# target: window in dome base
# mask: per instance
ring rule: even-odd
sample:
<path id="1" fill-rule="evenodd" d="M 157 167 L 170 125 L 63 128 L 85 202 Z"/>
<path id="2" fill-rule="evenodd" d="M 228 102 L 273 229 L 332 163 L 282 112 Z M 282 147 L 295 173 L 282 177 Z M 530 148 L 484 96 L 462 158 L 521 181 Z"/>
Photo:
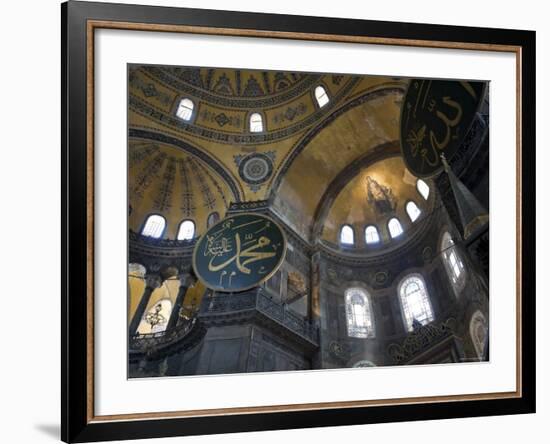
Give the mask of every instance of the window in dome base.
<path id="1" fill-rule="evenodd" d="M 177 240 L 189 240 L 193 239 L 195 232 L 195 225 L 193 221 L 189 220 L 185 220 L 180 223 L 180 224 L 177 237 Z"/>
<path id="2" fill-rule="evenodd" d="M 155 214 L 148 217 L 144 226 L 141 235 L 154 238 L 160 238 L 164 231 L 166 224 L 164 217 Z"/>
<path id="3" fill-rule="evenodd" d="M 252 113 L 250 117 L 250 132 L 262 132 L 263 130 L 263 122 L 262 115 L 258 113 Z"/>
<path id="4" fill-rule="evenodd" d="M 397 218 L 393 218 L 389 220 L 388 224 L 388 228 L 391 238 L 395 238 L 399 236 L 403 233 L 403 229 L 401 224 Z"/>
<path id="5" fill-rule="evenodd" d="M 404 322 L 408 331 L 413 331 L 415 322 L 425 325 L 433 321 L 434 317 L 428 294 L 423 278 L 419 274 L 415 274 L 409 276 L 402 280 L 398 288 L 402 311 L 404 316 Z"/>
<path id="6" fill-rule="evenodd" d="M 324 87 L 318 85 L 315 89 L 315 97 L 320 108 L 324 107 L 325 105 L 329 103 L 330 100 L 326 91 Z"/>
<path id="7" fill-rule="evenodd" d="M 371 225 L 366 227 L 365 232 L 365 242 L 368 244 L 375 244 L 380 242 L 380 237 L 377 228 L 373 225 Z"/>
<path id="8" fill-rule="evenodd" d="M 361 288 L 350 288 L 346 290 L 345 297 L 346 313 L 348 336 L 358 338 L 370 338 L 375 336 L 373 321 L 372 316 L 372 311 L 370 303 L 369 294 Z"/>
<path id="9" fill-rule="evenodd" d="M 354 243 L 354 233 L 353 228 L 349 225 L 345 225 L 341 227 L 340 236 L 340 243 L 344 245 L 353 245 Z"/>
<path id="10" fill-rule="evenodd" d="M 176 113 L 177 117 L 185 121 L 190 121 L 193 113 L 194 108 L 194 104 L 193 101 L 187 98 L 185 98 L 180 101 L 177 112 Z"/>
<path id="11" fill-rule="evenodd" d="M 415 202 L 411 201 L 409 201 L 406 205 L 406 211 L 408 215 L 412 222 L 414 222 L 417 220 L 421 213 L 421 211 L 418 207 Z"/>

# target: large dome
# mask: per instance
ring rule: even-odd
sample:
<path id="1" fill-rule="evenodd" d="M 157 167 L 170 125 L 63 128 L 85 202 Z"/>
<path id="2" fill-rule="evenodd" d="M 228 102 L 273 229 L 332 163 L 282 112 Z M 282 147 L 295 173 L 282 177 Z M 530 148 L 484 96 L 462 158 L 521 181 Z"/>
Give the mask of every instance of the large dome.
<path id="1" fill-rule="evenodd" d="M 161 214 L 168 222 L 162 238 L 175 239 L 181 220 L 189 219 L 195 222 L 197 235 L 203 234 L 208 216 L 214 212 L 223 217 L 231 203 L 270 200 L 277 211 L 306 239 L 312 238 L 311 227 L 330 184 L 347 166 L 383 149 L 392 155 L 397 153 L 397 126 L 401 99 L 408 81 L 385 77 L 361 77 L 346 75 L 224 69 L 145 66 L 131 66 L 129 73 L 129 182 L 130 228 L 139 233 L 148 214 Z M 259 131 L 251 131 L 251 114 L 258 115 L 262 126 Z M 293 220 L 292 205 L 300 205 L 301 220 Z M 185 120 L 177 113 L 181 102 L 187 105 Z M 315 171 L 303 180 L 305 171 Z"/>
<path id="2" fill-rule="evenodd" d="M 130 69 L 130 108 L 145 117 L 160 112 L 163 116 L 155 115 L 166 127 L 203 140 L 214 140 L 231 144 L 269 144 L 295 135 L 314 124 L 335 109 L 338 103 L 345 99 L 359 82 L 358 78 L 350 76 L 326 76 L 315 74 L 269 71 L 256 71 L 225 69 L 203 69 L 172 67 L 141 66 Z M 176 118 L 173 111 L 181 98 L 187 98 L 199 106 L 191 122 L 185 122 Z M 260 113 L 264 120 L 264 130 L 252 135 L 248 130 L 248 119 L 252 112 Z M 315 88 L 322 86 L 331 99 L 324 107 L 318 106 L 315 97 Z"/>

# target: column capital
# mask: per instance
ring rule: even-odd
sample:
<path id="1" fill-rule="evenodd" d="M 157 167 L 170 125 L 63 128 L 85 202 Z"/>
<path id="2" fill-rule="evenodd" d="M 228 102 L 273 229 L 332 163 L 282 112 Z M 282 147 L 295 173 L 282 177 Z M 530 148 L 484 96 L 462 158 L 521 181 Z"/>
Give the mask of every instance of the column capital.
<path id="1" fill-rule="evenodd" d="M 146 274 L 146 268 L 142 264 L 133 262 L 134 263 L 129 263 L 128 270 L 129 275 L 132 275 L 140 277 L 144 277 Z"/>
<path id="2" fill-rule="evenodd" d="M 196 276 L 190 271 L 184 271 L 186 272 L 181 272 L 178 276 L 178 278 L 180 282 L 180 286 L 190 287 L 194 285 L 196 285 L 195 284 L 197 280 Z"/>
<path id="3" fill-rule="evenodd" d="M 156 274 L 147 274 L 145 277 L 146 288 L 147 287 L 154 289 L 158 288 L 162 285 L 163 281 L 162 277 L 160 275 Z"/>

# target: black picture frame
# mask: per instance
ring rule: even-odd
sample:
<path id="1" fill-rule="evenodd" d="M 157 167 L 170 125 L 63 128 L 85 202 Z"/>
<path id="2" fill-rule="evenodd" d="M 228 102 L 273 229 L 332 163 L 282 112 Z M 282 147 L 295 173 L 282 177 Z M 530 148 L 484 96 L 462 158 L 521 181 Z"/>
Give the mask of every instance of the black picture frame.
<path id="1" fill-rule="evenodd" d="M 62 385 L 61 435 L 64 442 L 82 442 L 299 428 L 527 413 L 535 413 L 535 107 L 535 31 L 526 31 L 328 18 L 205 10 L 70 1 L 61 5 L 62 41 L 62 127 Z M 330 39 L 367 37 L 386 41 L 433 42 L 435 46 L 450 47 L 457 42 L 466 45 L 504 45 L 517 48 L 520 59 L 518 69 L 521 85 L 519 93 L 521 114 L 530 117 L 521 119 L 521 134 L 518 142 L 520 173 L 521 224 L 519 265 L 521 270 L 518 291 L 522 294 L 520 312 L 520 380 L 521 392 L 518 396 L 493 399 L 454 400 L 352 407 L 336 406 L 322 409 L 238 412 L 229 415 L 207 414 L 188 417 L 155 417 L 136 419 L 94 418 L 90 381 L 93 370 L 89 357 L 93 334 L 93 313 L 89 295 L 94 290 L 91 276 L 93 235 L 93 177 L 90 172 L 94 162 L 87 148 L 92 142 L 88 122 L 92 118 L 87 83 L 92 72 L 89 65 L 90 52 L 88 46 L 91 21 L 216 28 L 247 31 L 255 30 L 285 38 L 284 33 L 325 36 Z"/>

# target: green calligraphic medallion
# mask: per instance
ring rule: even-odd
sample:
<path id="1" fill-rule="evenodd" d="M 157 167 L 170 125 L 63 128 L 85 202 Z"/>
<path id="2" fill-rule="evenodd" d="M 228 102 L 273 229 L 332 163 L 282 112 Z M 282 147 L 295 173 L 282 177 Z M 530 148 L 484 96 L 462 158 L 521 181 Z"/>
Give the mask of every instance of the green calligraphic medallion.
<path id="1" fill-rule="evenodd" d="M 486 82 L 411 79 L 403 104 L 401 112 L 400 137 L 401 149 L 406 166 L 416 177 L 427 178 L 432 177 L 442 171 L 441 153 L 449 160 L 456 153 L 469 130 L 485 95 Z"/>
<path id="2" fill-rule="evenodd" d="M 276 223 L 267 217 L 259 214 L 245 213 L 228 217 L 213 226 L 200 238 L 195 247 L 193 258 L 193 265 L 195 273 L 207 287 L 219 291 L 231 292 L 242 291 L 254 287 L 270 278 L 278 269 L 284 260 L 286 249 L 286 239 L 283 231 Z"/>

